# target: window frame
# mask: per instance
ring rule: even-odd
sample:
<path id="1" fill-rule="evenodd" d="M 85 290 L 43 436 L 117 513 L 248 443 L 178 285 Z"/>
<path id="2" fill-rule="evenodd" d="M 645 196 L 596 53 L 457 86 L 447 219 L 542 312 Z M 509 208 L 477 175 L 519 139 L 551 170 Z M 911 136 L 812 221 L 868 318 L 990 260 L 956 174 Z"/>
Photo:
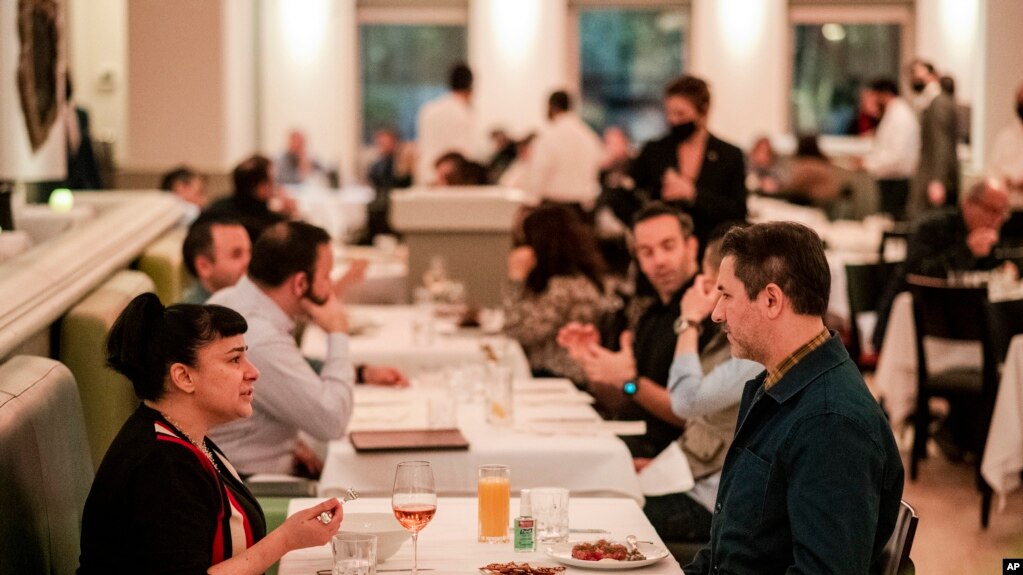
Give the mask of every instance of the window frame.
<path id="1" fill-rule="evenodd" d="M 581 102 L 582 98 L 580 17 L 583 11 L 594 9 L 677 10 L 683 14 L 688 27 L 684 32 L 683 42 L 679 46 L 683 73 L 690 69 L 692 56 L 693 39 L 692 1 L 686 0 L 568 0 L 567 34 L 566 32 L 567 49 L 566 74 L 568 88 Z M 633 145 L 640 145 L 638 141 Z"/>
<path id="2" fill-rule="evenodd" d="M 433 25 L 462 26 L 466 29 L 467 45 L 469 36 L 469 11 L 468 0 L 358 0 L 355 22 L 355 52 L 354 56 L 357 86 L 354 101 L 354 126 L 355 150 L 359 151 L 356 160 L 357 169 L 362 165 L 362 160 L 373 148 L 372 142 L 364 142 L 362 136 L 365 124 L 363 105 L 363 87 L 362 41 L 361 26 L 366 25 Z"/>
<path id="3" fill-rule="evenodd" d="M 821 25 L 829 23 L 848 24 L 896 24 L 901 26 L 900 35 L 900 57 L 899 70 L 896 80 L 904 85 L 905 69 L 916 57 L 915 45 L 915 15 L 912 2 L 907 0 L 893 0 L 842 4 L 803 2 L 792 0 L 789 7 L 786 29 L 786 50 L 787 58 L 783 68 L 786 76 L 784 80 L 785 92 L 784 124 L 789 132 L 793 131 L 792 91 L 795 72 L 795 25 Z"/>

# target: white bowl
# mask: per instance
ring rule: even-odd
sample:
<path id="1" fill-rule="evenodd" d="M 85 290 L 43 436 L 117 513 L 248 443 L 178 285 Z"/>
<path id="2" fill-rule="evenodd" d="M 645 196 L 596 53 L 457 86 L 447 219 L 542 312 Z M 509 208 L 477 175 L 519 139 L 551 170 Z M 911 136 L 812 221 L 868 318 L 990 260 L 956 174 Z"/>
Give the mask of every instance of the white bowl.
<path id="1" fill-rule="evenodd" d="M 402 527 L 392 513 L 345 513 L 339 531 L 345 533 L 353 533 L 377 535 L 377 562 L 381 563 L 396 553 L 403 543 L 411 537 L 410 533 Z"/>

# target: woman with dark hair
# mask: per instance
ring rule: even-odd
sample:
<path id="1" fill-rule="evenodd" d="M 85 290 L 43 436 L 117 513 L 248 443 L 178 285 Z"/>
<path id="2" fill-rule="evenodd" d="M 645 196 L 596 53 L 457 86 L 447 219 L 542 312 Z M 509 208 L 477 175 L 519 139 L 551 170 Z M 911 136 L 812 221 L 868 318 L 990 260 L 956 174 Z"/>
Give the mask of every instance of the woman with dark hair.
<path id="1" fill-rule="evenodd" d="M 338 529 L 342 518 L 342 505 L 334 498 L 292 516 L 268 536 L 262 510 L 222 452 L 205 434 L 213 426 L 250 415 L 254 382 L 260 374 L 245 357 L 245 320 L 237 312 L 221 306 L 180 304 L 165 308 L 153 293 L 136 296 L 114 323 L 107 342 L 107 364 L 130 379 L 141 404 L 115 437 L 99 468 L 84 508 L 79 575 L 120 573 L 261 574 L 289 550 L 325 544 Z"/>
<path id="2" fill-rule="evenodd" d="M 703 247 L 712 230 L 723 222 L 745 220 L 747 215 L 744 158 L 739 148 L 718 138 L 709 132 L 707 123 L 711 100 L 710 90 L 705 80 L 685 74 L 666 86 L 664 98 L 665 116 L 670 130 L 662 138 L 646 143 L 631 167 L 636 190 L 643 200 L 661 200 L 690 215 L 695 222 L 695 234 Z"/>
<path id="3" fill-rule="evenodd" d="M 580 368 L 556 342 L 559 328 L 570 322 L 594 323 L 603 313 L 612 309 L 613 301 L 605 293 L 604 266 L 595 238 L 576 213 L 565 206 L 542 205 L 526 217 L 523 223 L 524 245 L 512 251 L 508 261 L 508 278 L 510 283 L 504 302 L 506 335 L 516 339 L 523 346 L 534 374 L 538 376 L 562 376 L 581 382 L 586 379 Z"/>

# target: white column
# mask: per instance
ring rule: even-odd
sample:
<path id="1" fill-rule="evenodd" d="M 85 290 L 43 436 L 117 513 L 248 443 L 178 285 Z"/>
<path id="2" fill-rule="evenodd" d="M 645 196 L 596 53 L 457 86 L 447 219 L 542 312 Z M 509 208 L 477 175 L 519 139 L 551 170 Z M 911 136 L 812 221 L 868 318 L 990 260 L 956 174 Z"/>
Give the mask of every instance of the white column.
<path id="1" fill-rule="evenodd" d="M 932 62 L 940 75 L 949 75 L 956 80 L 956 99 L 969 105 L 972 101 L 977 83 L 974 78 L 974 72 L 977 61 L 979 15 L 981 0 L 916 0 L 916 57 Z"/>
<path id="2" fill-rule="evenodd" d="M 342 59 L 350 56 L 341 53 L 341 31 L 337 30 L 338 11 L 350 11 L 352 2 L 335 2 L 331 0 L 264 0 L 261 4 L 261 94 L 262 152 L 274 158 L 284 151 L 288 132 L 295 128 L 305 133 L 309 152 L 314 158 L 328 166 L 336 165 L 339 155 L 341 118 L 351 115 L 351 108 L 342 108 L 339 96 L 339 88 Z M 348 64 L 355 65 L 353 52 Z"/>
<path id="3" fill-rule="evenodd" d="M 785 121 L 788 86 L 789 55 L 786 48 L 788 35 L 787 4 L 786 0 L 693 0 L 691 24 L 691 55 L 690 72 L 708 81 L 712 94 L 712 103 L 709 123 L 710 131 L 745 149 L 757 135 L 785 133 L 788 129 Z"/>
<path id="4" fill-rule="evenodd" d="M 542 126 L 546 118 L 546 101 L 552 91 L 569 87 L 566 70 L 567 52 L 567 0 L 471 0 L 469 19 L 469 62 L 474 74 L 474 105 L 479 132 L 478 139 L 482 146 L 490 129 L 501 126 L 517 137 Z"/>
<path id="5" fill-rule="evenodd" d="M 18 29 L 18 0 L 0 0 L 0 179 L 6 179 L 30 182 L 65 179 L 66 173 L 66 145 L 63 119 L 61 113 L 64 100 L 63 70 L 58 70 L 58 84 L 57 88 L 58 116 L 41 147 L 37 151 L 32 151 L 18 86 L 18 67 L 20 55 L 20 45 Z M 59 20 L 60 40 L 59 52 L 66 54 L 64 18 L 64 4 L 59 1 L 60 13 Z"/>
<path id="6" fill-rule="evenodd" d="M 361 136 L 358 129 L 362 112 L 358 92 L 360 90 L 357 11 L 355 2 L 340 2 L 336 9 L 336 34 L 338 38 L 337 52 L 339 56 L 336 64 L 339 81 L 337 104 L 341 114 L 337 131 L 339 158 L 339 171 L 344 184 L 356 184 L 360 175 L 356 173 L 361 142 Z"/>
<path id="7" fill-rule="evenodd" d="M 127 117 L 127 0 L 69 0 L 67 6 L 69 41 L 69 71 L 73 79 L 75 101 L 89 112 L 93 138 L 112 141 L 115 159 L 120 159 L 123 149 Z"/>
<path id="8" fill-rule="evenodd" d="M 978 40 L 978 63 L 974 77 L 974 93 L 972 115 L 973 169 L 980 172 L 985 165 L 994 139 L 1003 127 L 1019 121 L 1015 113 L 1015 94 L 1023 79 L 1023 69 L 1020 65 L 1020 56 L 1023 52 L 1023 3 L 1018 0 L 986 0 L 981 4 L 980 29 L 985 31 Z"/>
<path id="9" fill-rule="evenodd" d="M 222 109 L 225 125 L 224 157 L 225 167 L 232 167 L 255 151 L 257 118 L 256 111 L 256 93 L 257 87 L 255 53 L 257 39 L 255 30 L 256 6 L 249 0 L 225 0 L 222 5 L 223 20 L 222 57 L 224 64 L 224 97 L 222 101 Z"/>

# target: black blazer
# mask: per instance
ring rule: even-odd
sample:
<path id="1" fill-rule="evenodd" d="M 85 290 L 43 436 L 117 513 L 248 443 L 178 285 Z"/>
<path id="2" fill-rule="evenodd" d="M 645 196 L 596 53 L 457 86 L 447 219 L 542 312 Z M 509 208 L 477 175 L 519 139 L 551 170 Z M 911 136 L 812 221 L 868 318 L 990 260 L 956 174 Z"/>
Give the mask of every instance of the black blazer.
<path id="1" fill-rule="evenodd" d="M 669 203 L 691 215 L 694 221 L 696 234 L 701 244 L 701 251 L 709 233 L 720 224 L 728 221 L 745 220 L 747 216 L 744 155 L 739 148 L 710 135 L 707 141 L 702 166 L 695 184 L 697 192 L 694 202 L 673 201 Z M 636 191 L 652 200 L 661 200 L 661 185 L 663 175 L 668 168 L 679 170 L 677 145 L 669 135 L 645 144 L 633 165 L 631 175 L 636 185 Z"/>

